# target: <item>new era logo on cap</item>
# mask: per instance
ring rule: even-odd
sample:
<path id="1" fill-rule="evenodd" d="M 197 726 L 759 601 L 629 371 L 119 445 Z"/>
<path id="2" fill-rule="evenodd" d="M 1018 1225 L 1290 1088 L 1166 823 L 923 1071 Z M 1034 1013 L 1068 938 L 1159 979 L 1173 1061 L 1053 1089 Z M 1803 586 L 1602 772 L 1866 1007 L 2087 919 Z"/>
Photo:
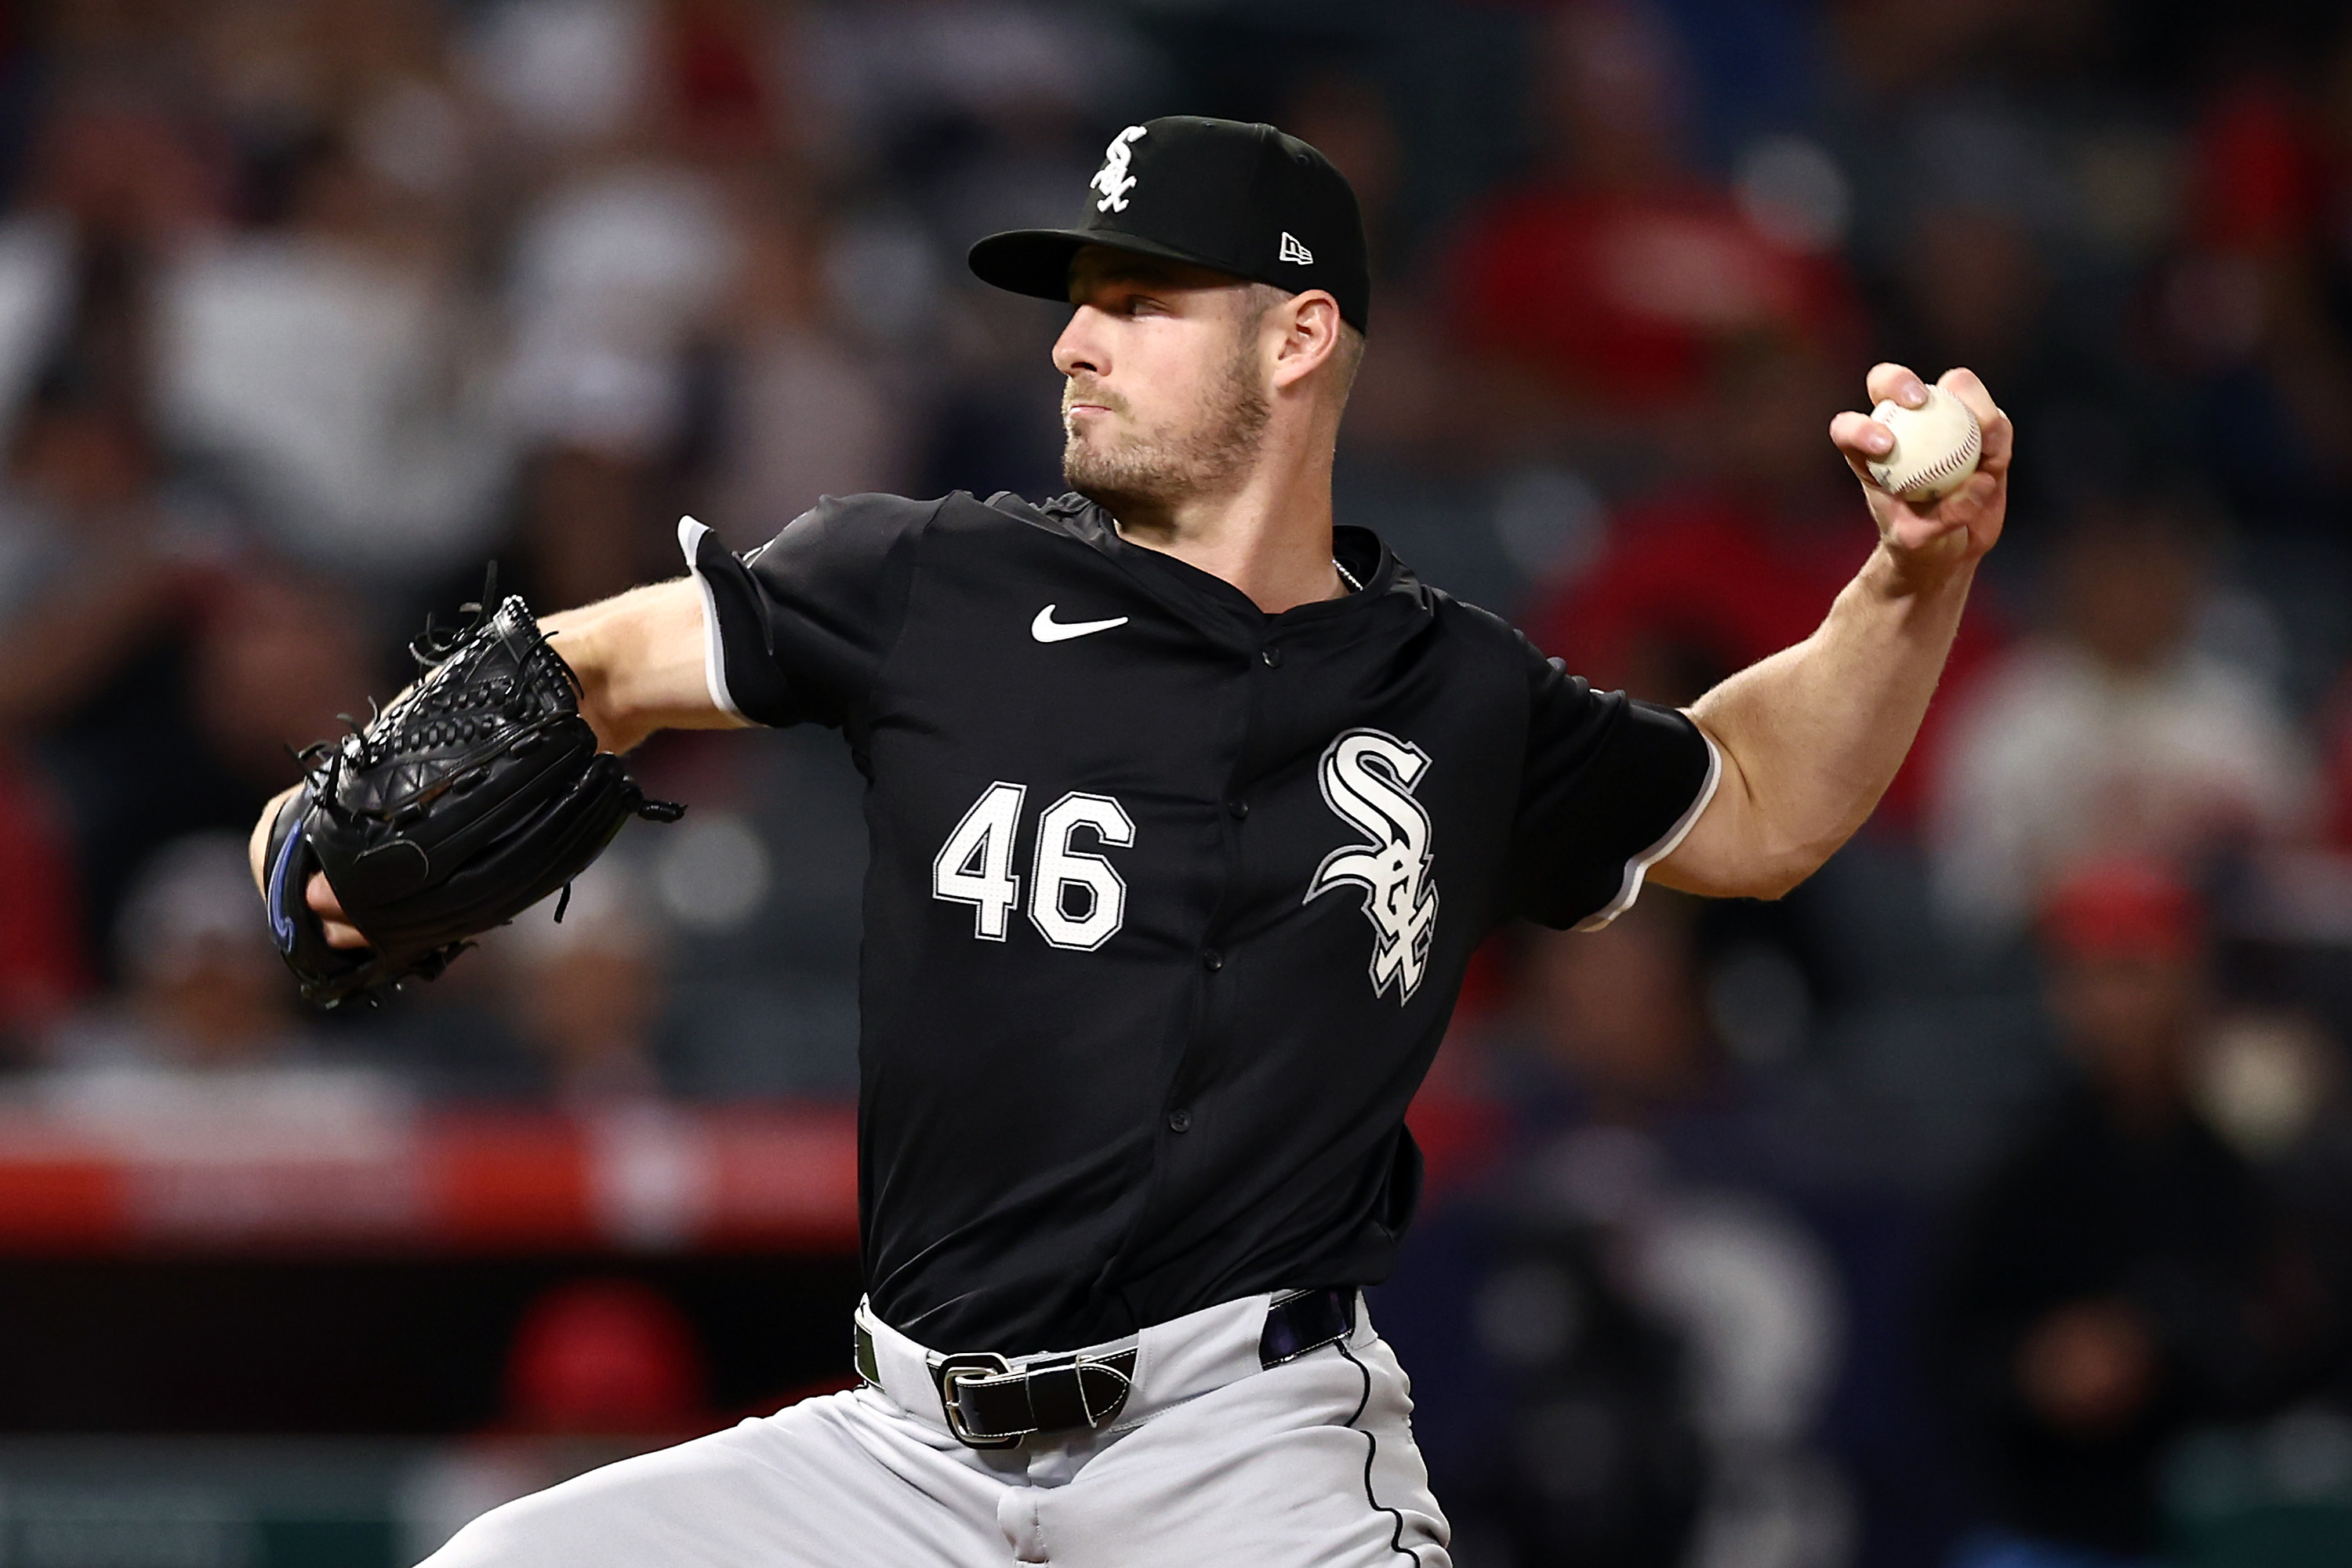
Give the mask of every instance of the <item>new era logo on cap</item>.
<path id="1" fill-rule="evenodd" d="M 1284 231 L 1280 237 L 1278 258 L 1281 261 L 1305 266 L 1310 266 L 1314 259 L 1311 252 L 1289 232 Z"/>

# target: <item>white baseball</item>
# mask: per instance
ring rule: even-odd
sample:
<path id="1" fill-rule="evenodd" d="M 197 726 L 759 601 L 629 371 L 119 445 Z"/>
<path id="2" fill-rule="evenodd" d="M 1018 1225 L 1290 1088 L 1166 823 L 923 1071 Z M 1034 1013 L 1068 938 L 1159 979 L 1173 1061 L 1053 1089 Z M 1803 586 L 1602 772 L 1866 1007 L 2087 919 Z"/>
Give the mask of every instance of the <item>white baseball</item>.
<path id="1" fill-rule="evenodd" d="M 1923 405 L 1909 409 L 1891 400 L 1882 401 L 1872 411 L 1872 418 L 1890 427 L 1895 444 L 1884 458 L 1866 463 L 1871 479 L 1886 490 L 1913 502 L 1930 501 L 1954 490 L 1976 472 L 1982 448 L 1981 430 L 1972 412 L 1958 396 L 1930 384 Z"/>

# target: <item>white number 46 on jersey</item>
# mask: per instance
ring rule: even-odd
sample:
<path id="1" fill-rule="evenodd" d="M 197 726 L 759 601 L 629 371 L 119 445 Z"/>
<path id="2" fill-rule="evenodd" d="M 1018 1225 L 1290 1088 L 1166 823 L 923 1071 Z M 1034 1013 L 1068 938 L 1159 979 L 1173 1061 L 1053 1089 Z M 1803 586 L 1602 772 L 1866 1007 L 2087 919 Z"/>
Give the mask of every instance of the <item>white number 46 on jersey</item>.
<path id="1" fill-rule="evenodd" d="M 1104 847 L 1126 847 L 1134 842 L 1134 825 L 1118 803 L 1108 796 L 1072 791 L 1038 815 L 1027 916 L 1047 942 L 1060 948 L 1088 952 L 1101 947 L 1123 924 L 1126 884 L 1104 857 L 1073 847 L 1074 835 L 1086 827 Z M 1012 869 L 1026 785 L 999 781 L 990 785 L 966 812 L 933 859 L 932 892 L 939 900 L 974 905 L 974 935 L 982 940 L 1003 942 L 1007 939 L 1010 912 L 1021 900 L 1020 877 Z"/>

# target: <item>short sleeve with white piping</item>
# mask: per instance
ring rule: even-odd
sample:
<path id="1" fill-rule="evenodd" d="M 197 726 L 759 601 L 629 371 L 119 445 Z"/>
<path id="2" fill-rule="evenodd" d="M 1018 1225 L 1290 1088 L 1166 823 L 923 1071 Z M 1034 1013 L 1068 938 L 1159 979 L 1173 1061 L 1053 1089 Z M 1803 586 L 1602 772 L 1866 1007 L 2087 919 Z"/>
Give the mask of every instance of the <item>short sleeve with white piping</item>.
<path id="1" fill-rule="evenodd" d="M 905 614 L 911 542 L 937 512 L 940 503 L 869 494 L 823 500 L 767 543 L 739 558 L 709 529 L 689 517 L 679 522 L 680 549 L 704 595 L 707 636 L 706 680 L 715 707 L 757 723 L 779 727 L 809 721 L 835 727 L 855 721 Z"/>

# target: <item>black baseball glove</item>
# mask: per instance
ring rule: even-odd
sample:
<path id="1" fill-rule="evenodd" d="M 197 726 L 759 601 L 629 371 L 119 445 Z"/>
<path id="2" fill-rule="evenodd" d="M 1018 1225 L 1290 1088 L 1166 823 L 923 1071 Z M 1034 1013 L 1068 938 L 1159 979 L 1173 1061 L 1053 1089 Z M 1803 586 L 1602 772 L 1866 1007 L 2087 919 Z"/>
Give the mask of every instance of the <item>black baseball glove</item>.
<path id="1" fill-rule="evenodd" d="M 685 808 L 646 799 L 616 755 L 603 752 L 579 709 L 580 685 L 518 595 L 497 604 L 467 606 L 473 618 L 455 632 L 427 631 L 412 647 L 421 676 L 409 691 L 340 742 L 320 742 L 302 752 L 306 782 L 272 822 L 265 890 L 272 934 L 308 1000 L 327 1007 L 377 994 L 410 977 L 435 978 L 478 933 L 505 922 L 573 879 L 599 855 L 631 816 L 675 822 Z M 367 950 L 332 949 L 304 893 L 311 871 L 323 870 L 349 921 L 369 940 Z"/>

